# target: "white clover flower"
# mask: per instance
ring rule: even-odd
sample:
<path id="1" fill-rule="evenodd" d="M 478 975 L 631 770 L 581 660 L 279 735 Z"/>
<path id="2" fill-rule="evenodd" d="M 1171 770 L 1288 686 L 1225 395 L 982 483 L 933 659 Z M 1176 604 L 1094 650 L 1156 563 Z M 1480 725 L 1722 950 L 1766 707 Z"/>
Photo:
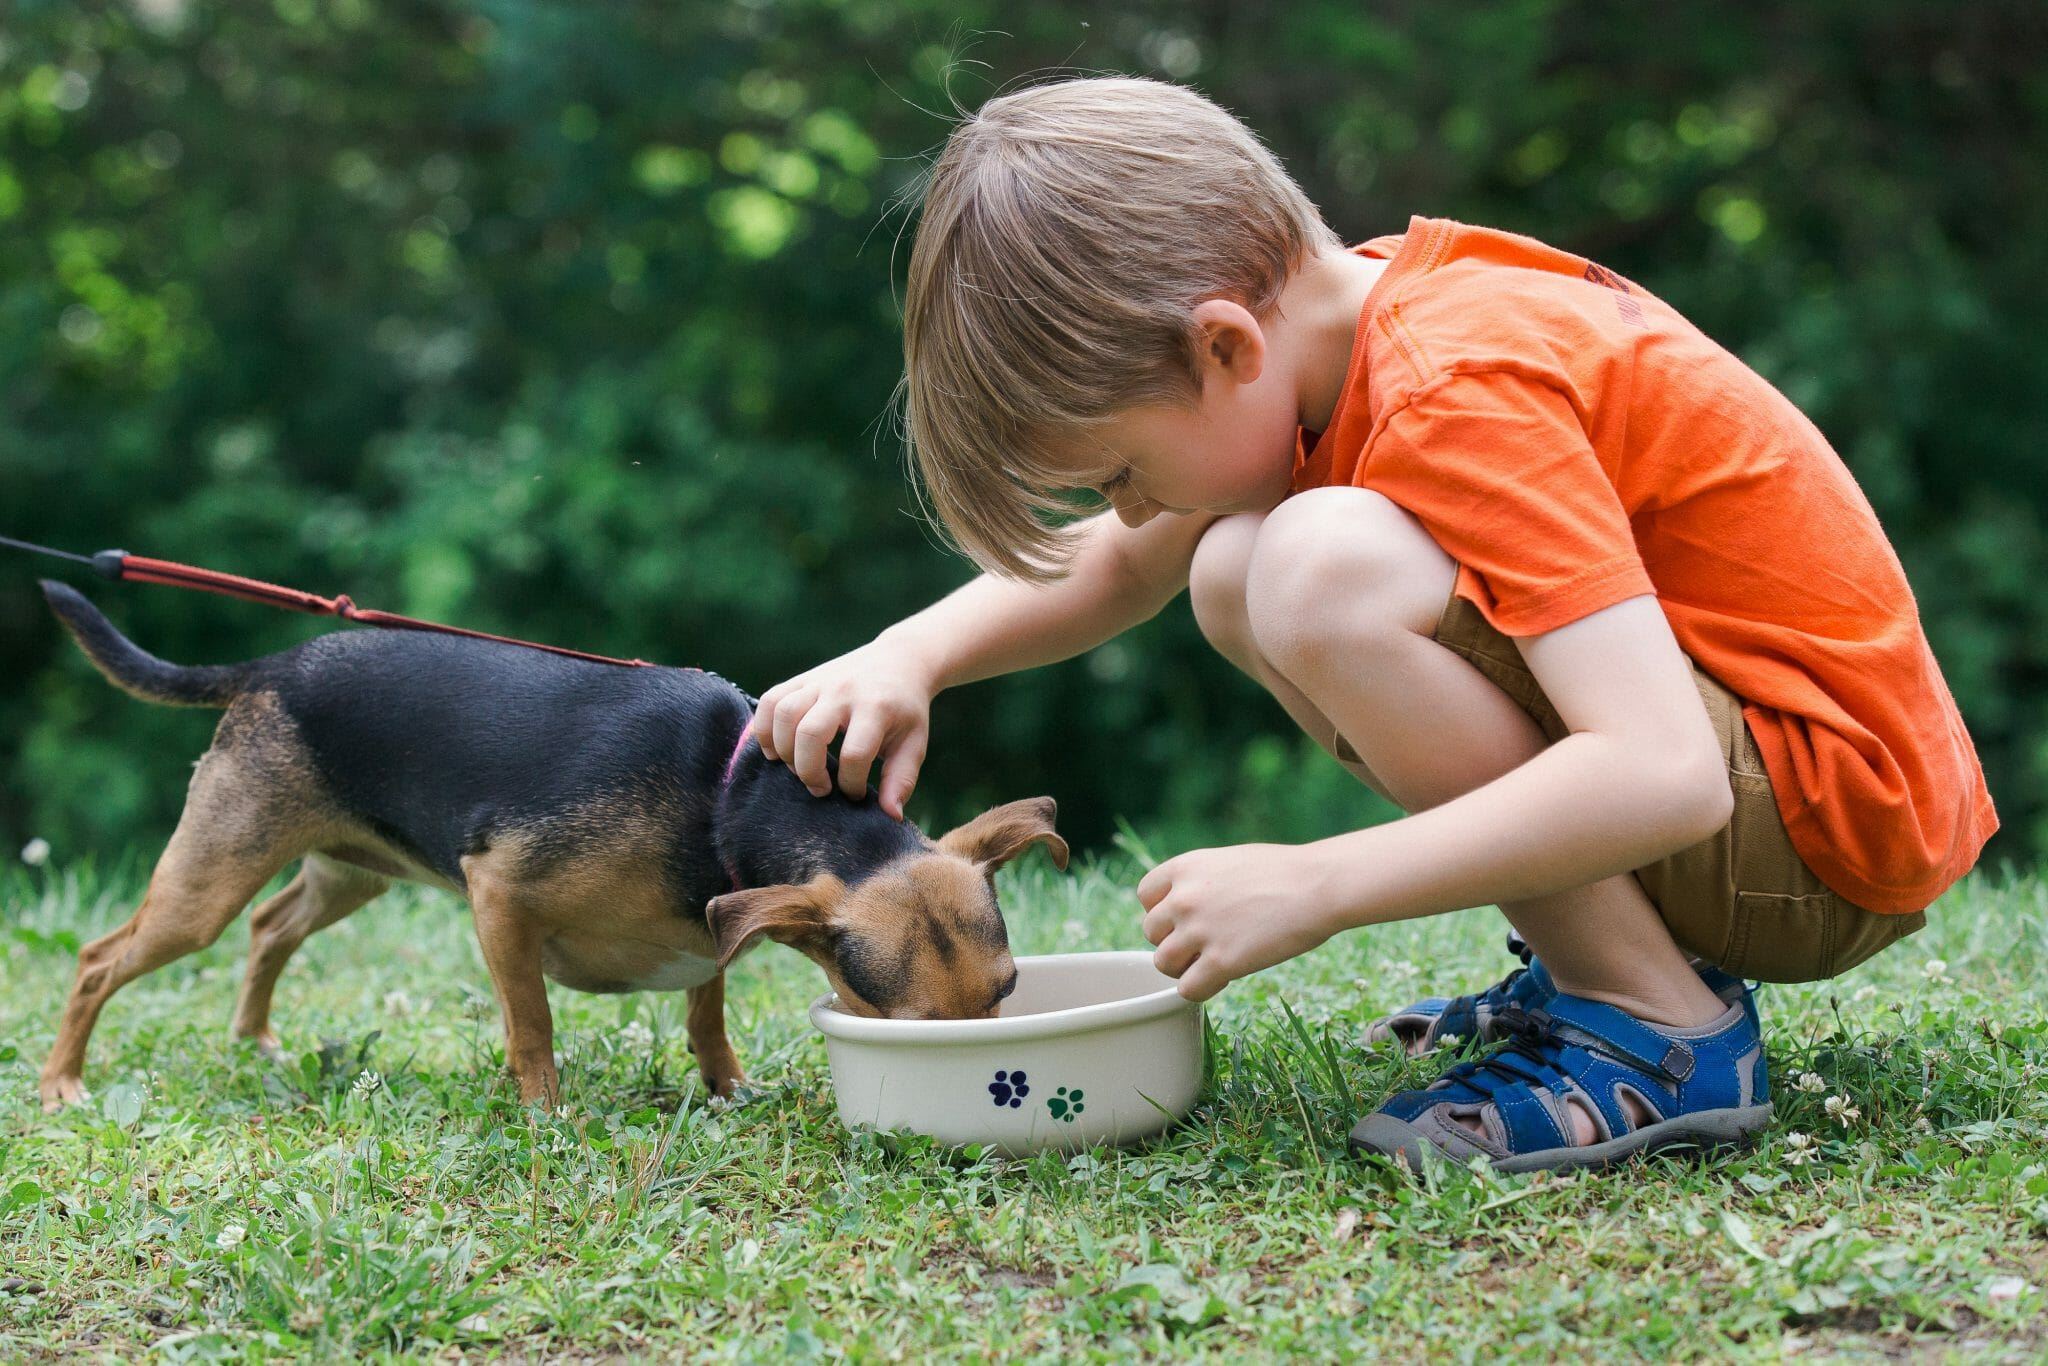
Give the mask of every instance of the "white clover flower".
<path id="1" fill-rule="evenodd" d="M 41 867 L 47 863 L 52 852 L 50 844 L 40 836 L 29 840 L 20 850 L 20 858 L 23 863 L 32 867 Z"/>
<path id="2" fill-rule="evenodd" d="M 1914 1131 L 1921 1134 L 1927 1134 L 1932 1132 L 1932 1124 L 1930 1119 L 1923 1115 L 1915 1120 Z"/>
<path id="3" fill-rule="evenodd" d="M 416 1012 L 417 1006 L 408 993 L 401 989 L 395 989 L 386 993 L 382 1002 L 385 1012 L 396 1018 L 403 1018 Z"/>
<path id="4" fill-rule="evenodd" d="M 651 1050 L 654 1038 L 652 1030 L 641 1020 L 635 1019 L 626 1024 L 618 1033 L 618 1043 L 622 1050 L 635 1054 L 645 1054 Z"/>
<path id="5" fill-rule="evenodd" d="M 1785 1158 L 1788 1164 L 1796 1166 L 1809 1164 L 1818 1155 L 1816 1141 L 1809 1135 L 1803 1132 L 1795 1131 L 1787 1134 Z"/>
<path id="6" fill-rule="evenodd" d="M 377 1071 L 366 1069 L 355 1078 L 351 1089 L 357 1096 L 366 1098 L 374 1094 L 382 1088 L 383 1080 Z"/>
<path id="7" fill-rule="evenodd" d="M 1858 988 L 1851 998 L 1855 1002 L 1862 1002 L 1870 999 L 1877 994 L 1877 987 L 1870 983 Z"/>
<path id="8" fill-rule="evenodd" d="M 1795 1090 L 1805 1093 L 1818 1093 L 1826 1090 L 1827 1083 L 1819 1074 L 1811 1071 L 1801 1072 L 1793 1084 Z"/>
<path id="9" fill-rule="evenodd" d="M 1439 1048 L 1455 1048 L 1464 1042 L 1463 1037 L 1455 1033 L 1444 1033 L 1438 1035 L 1434 1047 Z"/>
<path id="10" fill-rule="evenodd" d="M 1852 1104 L 1846 1096 L 1830 1095 L 1823 1104 L 1828 1116 L 1836 1120 L 1845 1127 L 1861 1118 L 1860 1108 Z"/>
<path id="11" fill-rule="evenodd" d="M 1935 958 L 1927 961 L 1923 966 L 1923 975 L 1931 981 L 1944 982 L 1948 980 L 1947 975 L 1948 965 L 1944 959 Z"/>
<path id="12" fill-rule="evenodd" d="M 1929 1064 L 1939 1064 L 1946 1063 L 1951 1057 L 1950 1051 L 1944 1047 L 1936 1047 L 1924 1049 L 1923 1056 Z"/>
<path id="13" fill-rule="evenodd" d="M 245 1226 L 237 1223 L 224 1226 L 214 1240 L 217 1248 L 223 1251 L 231 1251 L 242 1243 L 247 1238 L 247 1230 Z"/>
<path id="14" fill-rule="evenodd" d="M 1987 1299 L 1993 1301 L 2013 1301 L 2034 1288 L 2020 1277 L 2008 1275 L 1992 1278 L 1983 1284 L 1982 1289 Z"/>

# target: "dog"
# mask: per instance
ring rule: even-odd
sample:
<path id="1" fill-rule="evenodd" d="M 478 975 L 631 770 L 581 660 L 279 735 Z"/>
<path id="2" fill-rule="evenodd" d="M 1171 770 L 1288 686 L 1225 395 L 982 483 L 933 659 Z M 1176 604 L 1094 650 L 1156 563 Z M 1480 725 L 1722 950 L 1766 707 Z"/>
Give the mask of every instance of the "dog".
<path id="1" fill-rule="evenodd" d="M 307 936 L 354 913 L 400 878 L 464 895 L 502 1014 L 506 1060 L 523 1101 L 554 1105 L 560 1092 L 544 977 L 581 992 L 687 991 L 687 1033 L 707 1088 L 723 1097 L 746 1080 L 724 1030 L 723 972 L 763 937 L 794 947 L 818 964 L 846 1009 L 895 1019 L 992 1017 L 1017 980 L 992 874 L 1035 844 L 1064 869 L 1069 858 L 1050 797 L 1000 805 L 935 840 L 868 801 L 813 797 L 784 765 L 768 760 L 751 738 L 752 699 L 706 671 L 607 664 L 467 636 L 378 629 L 329 633 L 274 655 L 227 666 L 179 667 L 142 651 L 71 587 L 45 580 L 45 599 L 91 662 L 117 687 L 150 703 L 225 708 L 210 747 L 195 766 L 182 815 L 129 922 L 85 947 L 39 1087 L 46 1111 L 80 1100 L 87 1041 L 106 999 L 139 976 L 211 944 L 272 878 L 298 859 L 296 876 L 253 911 L 248 964 L 232 1032 L 277 1055 L 269 1010 L 279 972 Z"/>

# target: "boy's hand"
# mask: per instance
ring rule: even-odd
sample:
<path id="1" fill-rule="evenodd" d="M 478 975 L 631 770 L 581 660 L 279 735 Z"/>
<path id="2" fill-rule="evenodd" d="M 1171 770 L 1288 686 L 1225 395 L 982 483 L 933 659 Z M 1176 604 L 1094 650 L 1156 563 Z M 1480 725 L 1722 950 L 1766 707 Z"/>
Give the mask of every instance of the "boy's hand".
<path id="1" fill-rule="evenodd" d="M 937 689 L 928 668 L 910 651 L 877 640 L 772 688 L 762 697 L 752 728 L 766 757 L 786 763 L 814 796 L 826 796 L 832 788 L 825 757 L 832 742 L 843 729 L 845 737 L 839 748 L 838 787 L 847 797 L 857 800 L 866 794 L 869 774 L 878 757 L 883 763 L 878 799 L 886 813 L 901 820 L 927 748 L 930 704 Z"/>
<path id="2" fill-rule="evenodd" d="M 1311 950 L 1327 940 L 1335 927 L 1327 913 L 1317 860 L 1308 847 L 1260 844 L 1191 851 L 1157 865 L 1139 884 L 1136 895 L 1145 909 L 1142 932 L 1156 948 L 1155 963 L 1162 972 L 1179 979 L 1179 994 L 1192 1001 L 1206 1001 L 1232 981 Z"/>

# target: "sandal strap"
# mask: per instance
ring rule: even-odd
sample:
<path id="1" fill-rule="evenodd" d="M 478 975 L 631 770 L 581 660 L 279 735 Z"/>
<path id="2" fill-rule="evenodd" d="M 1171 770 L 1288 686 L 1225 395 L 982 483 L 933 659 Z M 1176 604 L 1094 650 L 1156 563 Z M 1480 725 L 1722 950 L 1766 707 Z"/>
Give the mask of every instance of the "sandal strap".
<path id="1" fill-rule="evenodd" d="M 1492 1098 L 1510 1153 L 1523 1153 L 1572 1145 L 1569 1129 L 1562 1126 L 1552 1108 L 1525 1082 L 1501 1088 Z"/>
<path id="2" fill-rule="evenodd" d="M 1588 999 L 1562 995 L 1554 998 L 1542 1012 L 1564 1038 L 1606 1053 L 1668 1083 L 1679 1083 L 1691 1076 L 1695 1063 L 1694 1051 L 1686 1042 L 1660 1033 L 1615 1007 Z"/>

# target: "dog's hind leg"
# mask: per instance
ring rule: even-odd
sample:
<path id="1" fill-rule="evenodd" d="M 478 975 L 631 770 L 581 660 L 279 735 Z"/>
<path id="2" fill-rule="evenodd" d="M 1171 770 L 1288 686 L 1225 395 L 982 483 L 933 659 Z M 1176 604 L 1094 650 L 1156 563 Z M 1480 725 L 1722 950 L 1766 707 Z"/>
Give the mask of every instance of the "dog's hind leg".
<path id="1" fill-rule="evenodd" d="M 521 903 L 515 871 L 518 857 L 511 851 L 465 855 L 462 866 L 479 944 L 501 1008 L 507 1065 L 517 1080 L 522 1101 L 552 1107 L 559 1097 L 559 1078 L 554 1056 L 551 1012 L 542 968 L 543 928 Z"/>
<path id="2" fill-rule="evenodd" d="M 702 985 L 688 989 L 686 1020 L 688 1037 L 704 1081 L 713 1094 L 721 1097 L 730 1096 L 737 1086 L 745 1084 L 746 1079 L 725 1030 L 724 982 L 722 971 Z"/>
<path id="3" fill-rule="evenodd" d="M 200 760 L 181 819 L 153 872 L 142 903 L 127 923 L 81 949 L 76 979 L 63 1010 L 53 1049 L 41 1073 L 39 1091 L 46 1111 L 83 1099 L 82 1069 L 88 1041 L 104 1002 L 125 984 L 176 959 L 209 946 L 272 876 L 305 851 L 308 842 L 290 808 L 268 784 L 253 783 L 241 755 L 217 747 Z"/>
<path id="4" fill-rule="evenodd" d="M 284 966 L 308 936 L 351 915 L 389 887 L 389 878 L 315 853 L 307 856 L 290 884 L 252 912 L 249 959 L 232 1027 L 235 1038 L 251 1040 L 267 1055 L 278 1057 L 282 1051 L 270 1024 L 273 991 Z"/>

